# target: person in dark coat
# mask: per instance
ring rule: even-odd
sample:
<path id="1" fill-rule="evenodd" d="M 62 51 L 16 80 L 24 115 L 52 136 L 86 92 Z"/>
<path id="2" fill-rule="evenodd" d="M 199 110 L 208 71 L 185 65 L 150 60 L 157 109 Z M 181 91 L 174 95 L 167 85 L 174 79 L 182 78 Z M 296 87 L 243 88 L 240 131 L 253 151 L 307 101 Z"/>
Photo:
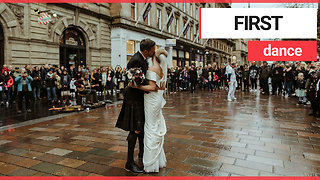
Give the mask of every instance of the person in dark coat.
<path id="1" fill-rule="evenodd" d="M 270 69 L 267 63 L 268 62 L 263 62 L 263 66 L 261 67 L 260 76 L 260 80 L 261 84 L 260 85 L 262 89 L 262 94 L 266 94 L 269 95 L 269 85 L 268 81 L 270 73 Z"/>
<path id="2" fill-rule="evenodd" d="M 253 62 L 249 69 L 251 86 L 252 90 L 255 91 L 257 90 L 257 86 L 258 72 L 259 72 L 258 68 L 254 62 Z"/>
<path id="3" fill-rule="evenodd" d="M 38 67 L 36 66 L 33 71 L 32 70 L 31 76 L 33 79 L 32 83 L 31 84 L 33 91 L 33 95 L 35 100 L 39 100 L 41 99 L 40 96 L 41 80 L 41 72 L 40 72 Z"/>
<path id="4" fill-rule="evenodd" d="M 311 103 L 312 113 L 308 115 L 313 116 L 319 117 L 319 100 L 320 100 L 319 96 L 320 96 L 318 92 L 317 91 L 318 79 L 319 77 L 317 76 L 313 66 L 311 66 L 310 73 L 309 71 L 307 82 L 306 81 L 307 97 L 308 99 Z"/>
<path id="5" fill-rule="evenodd" d="M 135 173 L 143 173 L 144 171 L 135 164 L 134 159 L 134 150 L 136 143 L 138 137 L 139 141 L 139 158 L 141 161 L 143 157 L 144 143 L 143 145 L 144 135 L 144 125 L 145 121 L 144 104 L 144 95 L 145 91 L 140 90 L 136 88 L 126 87 L 124 94 L 124 99 L 123 103 L 122 108 L 115 126 L 129 132 L 127 139 L 128 143 L 128 148 L 127 161 L 125 167 L 125 169 Z M 140 42 L 140 51 L 134 54 L 130 60 L 127 66 L 128 70 L 132 68 L 141 68 L 141 69 L 145 75 L 148 68 L 148 63 L 146 59 L 153 56 L 155 52 L 155 42 L 149 39 L 145 39 Z M 143 85 L 147 85 L 146 81 Z"/>
<path id="6" fill-rule="evenodd" d="M 293 80 L 294 82 L 295 78 L 293 70 L 291 66 L 287 65 L 285 69 L 284 70 L 284 76 L 285 84 L 284 88 L 285 86 L 285 91 L 283 92 L 284 96 L 287 91 L 288 96 L 290 97 L 292 92 Z"/>
<path id="7" fill-rule="evenodd" d="M 111 92 L 111 96 L 113 96 L 114 86 L 114 84 L 113 79 L 115 74 L 112 68 L 111 67 L 107 67 L 107 80 L 106 84 L 107 88 L 107 94 L 109 94 L 109 90 Z"/>
<path id="8" fill-rule="evenodd" d="M 191 93 L 195 93 L 194 92 L 196 88 L 197 78 L 197 75 L 198 77 L 197 72 L 194 65 L 192 65 L 190 70 L 189 71 L 191 86 L 190 91 L 191 89 Z"/>
<path id="9" fill-rule="evenodd" d="M 250 78 L 249 73 L 250 75 L 249 69 L 247 64 L 244 65 L 243 77 L 244 87 L 244 91 L 249 91 L 249 76 Z"/>
<path id="10" fill-rule="evenodd" d="M 68 73 L 66 69 L 65 69 L 62 74 L 61 77 L 62 94 L 62 99 L 64 104 L 68 104 L 67 103 L 71 104 L 70 89 L 71 76 Z"/>
<path id="11" fill-rule="evenodd" d="M 274 69 L 272 71 L 272 94 L 275 95 L 278 89 L 278 95 L 280 95 L 282 91 L 283 75 L 283 68 L 279 66 L 281 65 L 278 63 L 276 63 Z"/>

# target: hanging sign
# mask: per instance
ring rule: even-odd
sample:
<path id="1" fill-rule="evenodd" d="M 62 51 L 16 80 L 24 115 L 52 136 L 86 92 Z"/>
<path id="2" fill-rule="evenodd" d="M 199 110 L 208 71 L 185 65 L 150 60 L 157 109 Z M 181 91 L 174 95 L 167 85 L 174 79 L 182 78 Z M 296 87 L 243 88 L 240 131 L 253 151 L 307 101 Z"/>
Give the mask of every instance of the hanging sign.
<path id="1" fill-rule="evenodd" d="M 42 13 L 42 14 L 39 18 L 38 16 L 38 20 L 39 24 L 41 24 L 45 25 L 51 22 L 52 21 L 52 17 L 45 12 L 46 13 Z"/>

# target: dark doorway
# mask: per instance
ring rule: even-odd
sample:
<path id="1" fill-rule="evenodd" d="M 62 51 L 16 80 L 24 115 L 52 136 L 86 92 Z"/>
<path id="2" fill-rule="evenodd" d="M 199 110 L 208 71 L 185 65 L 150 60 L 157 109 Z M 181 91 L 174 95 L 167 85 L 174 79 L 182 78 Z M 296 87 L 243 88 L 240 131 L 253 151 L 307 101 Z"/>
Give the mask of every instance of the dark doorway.
<path id="1" fill-rule="evenodd" d="M 4 64 L 4 34 L 2 25 L 0 23 L 0 68 L 2 68 Z"/>
<path id="2" fill-rule="evenodd" d="M 65 29 L 60 39 L 60 66 L 64 66 L 69 69 L 70 66 L 73 65 L 76 67 L 80 65 L 86 65 L 86 49 L 85 40 L 83 35 L 81 31 L 74 27 L 70 27 L 70 28 Z"/>

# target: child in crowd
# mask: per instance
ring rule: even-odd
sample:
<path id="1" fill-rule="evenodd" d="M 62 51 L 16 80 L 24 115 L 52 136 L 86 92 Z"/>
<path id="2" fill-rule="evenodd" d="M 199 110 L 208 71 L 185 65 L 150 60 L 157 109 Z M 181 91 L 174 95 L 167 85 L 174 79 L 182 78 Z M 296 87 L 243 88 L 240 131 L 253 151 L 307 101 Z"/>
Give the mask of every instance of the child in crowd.
<path id="1" fill-rule="evenodd" d="M 302 105 L 300 104 L 304 103 L 302 104 L 306 105 L 306 89 L 305 84 L 306 86 L 306 80 L 304 79 L 304 75 L 303 73 L 299 73 L 298 76 L 297 85 L 296 96 L 300 98 L 299 99 L 298 105 Z"/>

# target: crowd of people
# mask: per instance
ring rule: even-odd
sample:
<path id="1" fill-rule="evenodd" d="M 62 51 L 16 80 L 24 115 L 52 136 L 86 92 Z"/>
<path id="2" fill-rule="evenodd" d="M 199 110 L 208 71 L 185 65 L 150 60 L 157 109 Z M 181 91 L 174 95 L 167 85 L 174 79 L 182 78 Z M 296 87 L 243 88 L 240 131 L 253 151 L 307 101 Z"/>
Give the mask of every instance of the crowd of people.
<path id="1" fill-rule="evenodd" d="M 46 64 L 40 67 L 27 65 L 23 68 L 8 66 L 4 65 L 0 75 L 0 105 L 8 107 L 18 101 L 18 114 L 22 111 L 22 102 L 25 102 L 27 111 L 31 113 L 30 106 L 30 99 L 37 101 L 45 97 L 49 103 L 56 104 L 69 105 L 74 96 L 77 100 L 77 104 L 82 104 L 81 98 L 77 98 L 79 94 L 83 94 L 92 102 L 96 102 L 99 95 L 113 95 L 118 92 L 127 85 L 126 69 L 119 66 L 113 69 L 112 67 L 99 67 L 92 70 L 87 66 L 82 65 L 77 67 L 72 66 L 68 69 L 63 66 L 59 67 Z M 320 63 L 311 62 L 309 63 L 303 62 L 287 63 L 287 64 L 276 62 L 268 64 L 264 61 L 260 67 L 256 63 L 232 66 L 235 71 L 238 91 L 259 91 L 266 95 L 279 95 L 291 97 L 294 96 L 299 97 L 297 105 L 305 105 L 310 102 L 313 110 L 310 115 L 319 116 L 320 112 L 320 92 L 319 88 L 320 82 Z M 215 91 L 228 89 L 230 81 L 226 69 L 229 63 L 220 66 L 208 64 L 206 67 L 195 67 L 195 64 L 188 67 L 173 67 L 168 70 L 167 92 L 171 94 L 180 91 L 189 91 L 193 93 L 198 89 L 202 90 Z"/>
<path id="2" fill-rule="evenodd" d="M 269 65 L 267 62 L 263 62 L 261 66 L 256 65 L 256 63 L 242 65 L 240 66 L 237 65 L 233 66 L 236 75 L 237 87 L 237 91 L 251 91 L 255 92 L 259 90 L 263 95 L 275 95 L 292 97 L 293 96 L 298 97 L 298 101 L 297 105 L 306 105 L 310 102 L 313 110 L 310 115 L 319 116 L 320 114 L 320 92 L 319 88 L 320 82 L 320 62 L 307 62 L 283 63 L 275 62 Z M 198 86 L 202 90 L 215 91 L 228 88 L 230 81 L 226 68 L 230 63 L 225 64 L 220 66 L 208 64 L 206 67 L 196 67 L 193 65 L 190 67 L 174 67 L 169 69 L 168 78 L 168 89 L 170 93 L 175 93 L 178 91 L 189 90 L 192 94 Z"/>
<path id="3" fill-rule="evenodd" d="M 86 97 L 87 101 L 93 102 L 97 102 L 97 95 L 114 95 L 114 93 L 118 92 L 121 86 L 124 87 L 126 82 L 125 68 L 122 68 L 118 66 L 114 69 L 110 67 L 100 67 L 92 70 L 87 66 L 82 65 L 77 67 L 72 66 L 68 69 L 63 66 L 60 67 L 46 64 L 46 65 L 40 67 L 36 66 L 32 67 L 29 64 L 22 68 L 9 66 L 4 65 L 0 74 L 0 105 L 8 107 L 18 101 L 18 113 L 22 113 L 22 106 L 25 101 L 27 112 L 31 112 L 30 105 L 31 98 L 35 101 L 45 98 L 53 105 L 70 105 L 73 97 L 77 99 L 77 104 L 83 103 L 81 97 L 82 95 Z"/>

